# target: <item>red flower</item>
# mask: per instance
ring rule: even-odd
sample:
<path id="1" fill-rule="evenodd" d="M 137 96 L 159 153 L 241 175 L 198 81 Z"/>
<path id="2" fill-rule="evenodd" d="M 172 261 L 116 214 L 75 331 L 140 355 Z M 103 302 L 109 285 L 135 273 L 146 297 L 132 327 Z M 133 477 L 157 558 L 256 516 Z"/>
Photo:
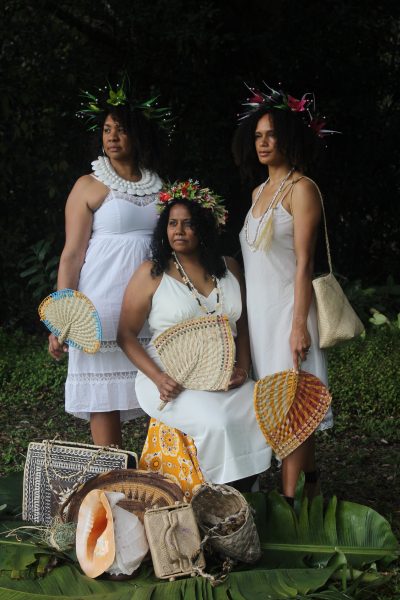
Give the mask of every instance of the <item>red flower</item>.
<path id="1" fill-rule="evenodd" d="M 326 121 L 322 119 L 317 117 L 317 118 L 312 119 L 310 123 L 310 126 L 320 138 L 324 136 L 323 130 L 326 124 Z"/>
<path id="2" fill-rule="evenodd" d="M 264 98 L 260 92 L 253 92 L 253 96 L 249 99 L 249 103 L 254 104 L 263 104 L 264 102 Z"/>
<path id="3" fill-rule="evenodd" d="M 161 192 L 159 195 L 159 200 L 162 202 L 168 202 L 171 198 L 171 194 L 170 194 L 166 192 Z"/>
<path id="4" fill-rule="evenodd" d="M 308 101 L 304 96 L 301 100 L 299 100 L 289 95 L 287 97 L 287 102 L 290 109 L 295 112 L 301 112 L 305 111 L 306 107 L 307 107 Z"/>

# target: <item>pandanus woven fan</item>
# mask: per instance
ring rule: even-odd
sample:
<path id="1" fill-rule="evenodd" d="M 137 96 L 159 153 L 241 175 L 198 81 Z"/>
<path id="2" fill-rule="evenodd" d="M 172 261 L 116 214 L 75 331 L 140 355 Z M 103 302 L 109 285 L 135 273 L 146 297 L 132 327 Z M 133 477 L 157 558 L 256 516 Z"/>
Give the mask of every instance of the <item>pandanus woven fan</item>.
<path id="1" fill-rule="evenodd" d="M 331 396 L 325 385 L 315 376 L 305 371 L 288 370 L 268 376 L 256 382 L 254 393 L 254 406 L 259 425 L 268 443 L 279 458 L 283 459 L 292 452 L 313 433 L 322 420 L 331 402 Z"/>
<path id="2" fill-rule="evenodd" d="M 159 355 L 166 372 L 176 381 L 188 389 L 201 390 L 227 390 L 235 361 L 235 345 L 227 316 L 207 316 L 187 320 L 168 329 L 154 340 L 154 345 Z"/>
<path id="3" fill-rule="evenodd" d="M 99 350 L 102 334 L 101 324 L 99 316 L 93 304 L 87 296 L 78 291 L 66 288 L 53 293 L 46 297 L 39 306 L 38 311 L 41 320 L 47 327 L 58 339 L 61 344 L 66 343 L 87 353 L 95 353 Z"/>

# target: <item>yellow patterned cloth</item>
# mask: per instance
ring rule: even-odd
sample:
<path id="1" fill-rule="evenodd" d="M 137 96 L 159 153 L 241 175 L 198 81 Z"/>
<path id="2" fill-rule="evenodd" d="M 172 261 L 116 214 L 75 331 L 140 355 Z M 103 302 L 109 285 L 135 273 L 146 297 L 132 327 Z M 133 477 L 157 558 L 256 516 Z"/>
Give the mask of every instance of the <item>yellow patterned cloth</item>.
<path id="1" fill-rule="evenodd" d="M 190 500 L 194 492 L 197 488 L 204 480 L 197 458 L 197 451 L 192 438 L 178 430 L 167 426 L 158 420 L 151 418 L 149 425 L 147 436 L 139 463 L 139 469 L 145 470 L 161 474 L 178 484 L 184 493 L 185 497 Z"/>

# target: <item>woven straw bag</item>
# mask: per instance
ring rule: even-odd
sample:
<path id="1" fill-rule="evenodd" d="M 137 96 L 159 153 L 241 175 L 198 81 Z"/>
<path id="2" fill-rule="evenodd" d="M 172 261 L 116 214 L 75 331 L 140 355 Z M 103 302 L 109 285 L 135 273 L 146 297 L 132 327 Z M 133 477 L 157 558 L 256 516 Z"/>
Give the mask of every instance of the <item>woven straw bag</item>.
<path id="1" fill-rule="evenodd" d="M 176 381 L 188 389 L 214 391 L 227 389 L 230 381 L 235 359 L 235 345 L 228 318 L 219 316 L 207 316 L 186 320 L 168 329 L 156 338 L 153 343 L 157 351 L 166 372 Z"/>
<path id="2" fill-rule="evenodd" d="M 205 536 L 201 544 L 202 548 L 207 544 L 214 551 L 224 558 L 228 558 L 247 563 L 255 563 L 261 556 L 261 551 L 259 538 L 253 518 L 252 510 L 241 493 L 231 486 L 224 484 L 205 483 L 194 493 L 191 503 L 198 524 L 201 531 Z"/>
<path id="3" fill-rule="evenodd" d="M 81 292 L 66 288 L 53 293 L 46 297 L 41 303 L 38 308 L 39 315 L 41 320 L 51 332 L 57 337 L 60 344 L 66 343 L 87 353 L 96 353 L 100 347 L 102 335 L 102 330 L 99 316 L 93 304 L 89 298 Z"/>
<path id="4" fill-rule="evenodd" d="M 258 423 L 268 443 L 276 455 L 282 459 L 291 453 L 313 433 L 322 420 L 327 411 L 331 401 L 331 396 L 325 385 L 315 376 L 304 371 L 297 372 L 293 369 L 267 376 L 257 381 L 254 390 L 254 407 Z"/>
<path id="5" fill-rule="evenodd" d="M 325 238 L 329 268 L 329 273 L 316 278 L 312 282 L 316 301 L 320 348 L 326 348 L 334 346 L 339 343 L 352 339 L 361 334 L 364 330 L 364 326 L 352 307 L 333 273 L 325 210 L 322 195 L 317 185 L 316 186 L 320 197 L 322 209 L 324 225 Z"/>
<path id="6" fill-rule="evenodd" d="M 158 578 L 173 580 L 177 577 L 195 574 L 205 568 L 205 560 L 200 548 L 200 535 L 191 504 L 179 503 L 174 506 L 148 509 L 144 515 L 144 525 L 150 549 L 155 574 Z"/>

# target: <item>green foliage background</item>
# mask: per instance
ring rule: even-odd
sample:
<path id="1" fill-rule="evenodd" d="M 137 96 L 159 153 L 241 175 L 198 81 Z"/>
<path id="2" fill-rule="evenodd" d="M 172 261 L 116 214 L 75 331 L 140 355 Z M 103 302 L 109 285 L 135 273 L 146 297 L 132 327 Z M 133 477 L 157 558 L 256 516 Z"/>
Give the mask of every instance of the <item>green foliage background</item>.
<path id="1" fill-rule="evenodd" d="M 49 260 L 58 255 L 63 245 L 63 206 L 75 178 L 90 171 L 90 161 L 97 156 L 98 146 L 74 115 L 79 106 L 79 90 L 96 88 L 125 68 L 130 72 L 139 100 L 160 91 L 163 103 L 170 104 L 177 117 L 177 130 L 163 175 L 197 177 L 227 198 L 231 219 L 224 241 L 226 253 L 238 252 L 237 234 L 248 205 L 250 191 L 241 187 L 229 149 L 241 98 L 245 97 L 244 81 L 255 85 L 263 79 L 276 86 L 279 81 L 296 96 L 311 90 L 316 92 L 317 104 L 328 116 L 330 126 L 344 133 L 328 140 L 324 168 L 317 176 L 325 194 L 336 270 L 350 279 L 382 284 L 390 273 L 396 275 L 400 256 L 398 191 L 400 148 L 396 135 L 399 129 L 399 78 L 400 8 L 396 0 L 354 2 L 309 0 L 305 2 L 254 0 L 246 3 L 235 0 L 225 3 L 206 0 L 58 0 L 3 0 L 0 115 L 1 202 L 0 251 L 3 275 L 1 289 L 4 324 L 34 324 L 36 301 L 20 276 L 40 240 L 52 242 L 44 263 L 39 261 L 34 285 L 51 288 Z M 325 269 L 324 252 L 320 249 L 317 270 Z"/>

